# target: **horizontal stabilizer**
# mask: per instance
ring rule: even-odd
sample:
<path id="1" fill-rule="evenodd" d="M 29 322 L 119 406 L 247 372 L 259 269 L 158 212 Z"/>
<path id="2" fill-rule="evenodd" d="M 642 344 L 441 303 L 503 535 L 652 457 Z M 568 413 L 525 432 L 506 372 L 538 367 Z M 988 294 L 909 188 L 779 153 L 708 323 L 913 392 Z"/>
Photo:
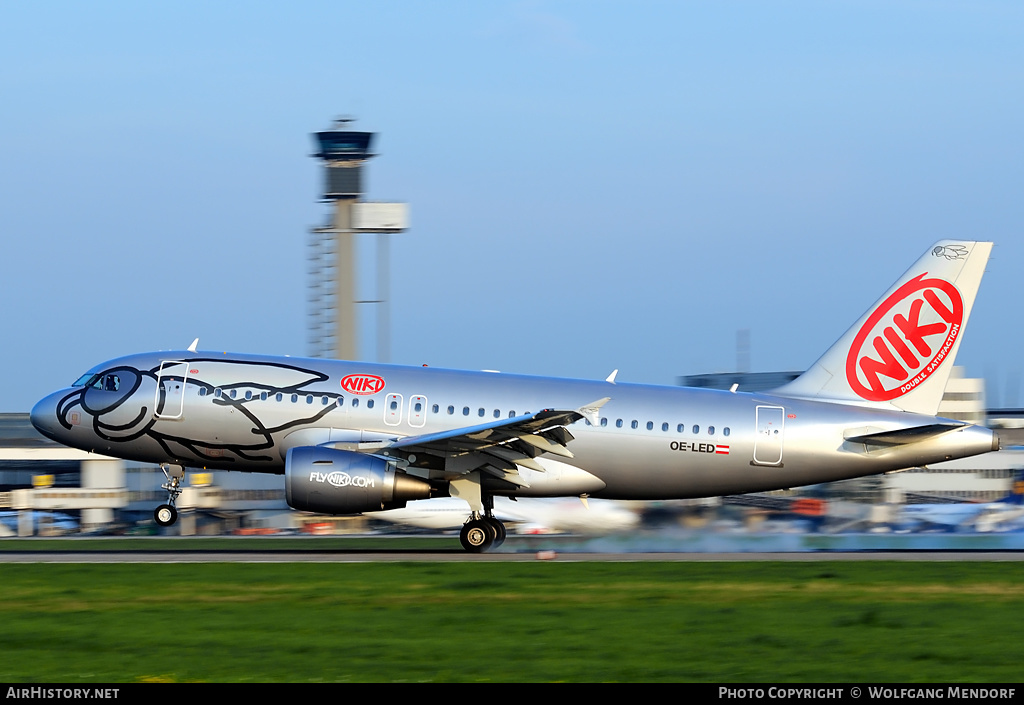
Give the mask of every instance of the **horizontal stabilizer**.
<path id="1" fill-rule="evenodd" d="M 908 428 L 845 437 L 846 441 L 881 446 L 899 446 L 928 440 L 948 432 L 967 426 L 967 424 L 952 422 L 930 424 Z"/>

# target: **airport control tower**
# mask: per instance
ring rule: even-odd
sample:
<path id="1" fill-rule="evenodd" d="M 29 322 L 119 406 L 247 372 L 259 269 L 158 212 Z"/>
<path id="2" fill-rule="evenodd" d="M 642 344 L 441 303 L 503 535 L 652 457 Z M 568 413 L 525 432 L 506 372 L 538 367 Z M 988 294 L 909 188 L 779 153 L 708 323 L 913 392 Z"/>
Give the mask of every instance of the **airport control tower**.
<path id="1" fill-rule="evenodd" d="M 360 200 L 364 189 L 363 167 L 373 155 L 371 149 L 375 133 L 351 130 L 351 119 L 341 118 L 330 129 L 314 134 L 317 150 L 313 155 L 322 161 L 324 168 L 322 201 L 330 203 L 331 209 L 326 226 L 312 229 L 310 233 L 309 352 L 314 357 L 354 360 L 360 359 L 357 304 L 374 304 L 377 310 L 377 360 L 387 362 L 390 355 L 388 292 L 389 285 L 388 234 L 402 232 L 408 228 L 408 208 L 406 203 L 364 202 Z M 357 300 L 356 255 L 356 236 L 364 233 L 375 234 L 377 243 L 376 296 L 371 300 Z"/>

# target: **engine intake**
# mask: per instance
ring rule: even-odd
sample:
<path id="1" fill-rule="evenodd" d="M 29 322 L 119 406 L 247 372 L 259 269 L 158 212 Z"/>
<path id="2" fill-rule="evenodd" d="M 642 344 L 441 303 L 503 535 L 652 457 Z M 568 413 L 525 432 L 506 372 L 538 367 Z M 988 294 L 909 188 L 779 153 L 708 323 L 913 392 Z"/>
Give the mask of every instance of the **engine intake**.
<path id="1" fill-rule="evenodd" d="M 333 514 L 350 514 L 404 507 L 407 501 L 430 498 L 432 487 L 425 481 L 396 471 L 394 464 L 377 457 L 359 453 L 312 446 L 291 448 L 286 455 L 285 479 L 287 504 L 295 509 Z"/>

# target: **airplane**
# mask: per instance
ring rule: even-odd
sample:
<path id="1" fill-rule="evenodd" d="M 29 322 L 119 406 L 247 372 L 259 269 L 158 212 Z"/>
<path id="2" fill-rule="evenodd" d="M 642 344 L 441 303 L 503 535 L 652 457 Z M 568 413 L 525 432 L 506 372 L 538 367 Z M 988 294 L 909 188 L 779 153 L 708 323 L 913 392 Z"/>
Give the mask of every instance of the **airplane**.
<path id="1" fill-rule="evenodd" d="M 1024 471 L 1017 470 L 1015 476 L 1010 494 L 1004 498 L 993 502 L 958 502 L 909 504 L 901 507 L 900 518 L 903 526 L 912 530 L 937 529 L 951 532 L 972 529 L 977 530 L 981 527 L 988 531 L 1016 520 L 1024 516 Z"/>
<path id="2" fill-rule="evenodd" d="M 498 496 L 494 498 L 494 515 L 499 521 L 520 523 L 519 531 L 530 533 L 569 533 L 589 535 L 600 535 L 627 531 L 637 528 L 640 522 L 639 514 L 615 500 L 592 500 L 582 503 L 574 499 L 558 498 L 524 498 L 514 501 L 509 498 Z M 426 529 L 441 530 L 460 529 L 467 521 L 468 507 L 466 502 L 452 497 L 410 501 L 405 507 L 365 513 L 367 517 Z"/>
<path id="3" fill-rule="evenodd" d="M 904 506 L 900 512 L 901 526 L 917 531 L 931 528 L 951 532 L 970 529 L 985 514 L 990 524 L 1017 518 L 1021 515 L 1020 507 L 1007 502 L 977 503 L 965 503 L 946 504 L 917 504 Z"/>
<path id="4" fill-rule="evenodd" d="M 409 501 L 448 496 L 466 501 L 470 515 L 459 536 L 465 550 L 479 553 L 502 543 L 506 527 L 493 515 L 494 498 L 579 496 L 634 500 L 680 499 L 774 490 L 880 473 L 999 450 L 998 437 L 987 428 L 935 416 L 992 248 L 992 243 L 944 240 L 934 245 L 804 374 L 769 393 L 628 384 L 616 381 L 617 371 L 600 381 L 314 359 L 197 352 L 198 338 L 187 350 L 130 355 L 96 365 L 69 387 L 42 398 L 31 411 L 31 422 L 45 436 L 72 447 L 134 461 L 160 463 L 169 499 L 153 512 L 158 525 L 173 525 L 186 467 L 283 474 L 287 502 L 294 509 L 333 514 L 352 514 L 400 507 Z"/>
<path id="5" fill-rule="evenodd" d="M 60 512 L 33 510 L 31 514 L 33 534 L 38 535 L 42 526 L 46 526 L 49 530 L 61 533 L 68 533 L 77 532 L 80 527 L 78 520 L 69 514 Z M 0 535 L 5 537 L 18 535 L 19 523 L 22 519 L 20 510 L 11 510 L 7 511 L 0 511 Z"/>

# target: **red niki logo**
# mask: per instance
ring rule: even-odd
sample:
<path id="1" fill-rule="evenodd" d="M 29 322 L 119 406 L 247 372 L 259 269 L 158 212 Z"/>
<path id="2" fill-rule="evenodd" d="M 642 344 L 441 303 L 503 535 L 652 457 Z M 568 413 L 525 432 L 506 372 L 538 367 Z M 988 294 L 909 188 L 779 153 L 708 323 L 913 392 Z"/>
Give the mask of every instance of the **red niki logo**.
<path id="1" fill-rule="evenodd" d="M 385 388 L 385 380 L 379 376 L 367 374 L 350 374 L 341 379 L 340 384 L 343 389 L 355 395 L 369 395 L 376 394 Z"/>
<path id="2" fill-rule="evenodd" d="M 901 286 L 872 313 L 856 335 L 847 357 L 846 372 L 848 382 L 859 396 L 870 401 L 888 401 L 904 395 L 926 380 L 945 360 L 959 336 L 963 324 L 964 308 L 961 293 L 949 282 L 938 278 L 928 279 L 925 273 Z M 942 334 L 941 343 L 933 337 Z"/>

